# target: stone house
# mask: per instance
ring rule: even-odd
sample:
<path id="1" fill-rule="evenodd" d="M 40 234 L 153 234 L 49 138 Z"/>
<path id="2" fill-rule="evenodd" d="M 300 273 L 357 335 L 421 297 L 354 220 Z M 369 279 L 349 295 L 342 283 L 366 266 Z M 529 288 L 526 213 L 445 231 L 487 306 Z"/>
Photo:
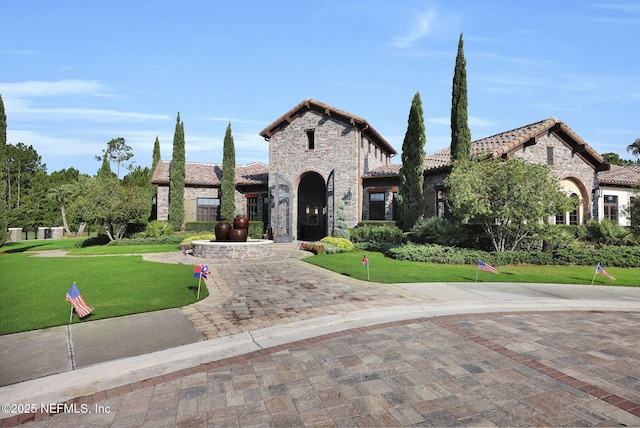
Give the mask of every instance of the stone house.
<path id="1" fill-rule="evenodd" d="M 236 167 L 236 205 L 252 219 L 265 221 L 266 228 L 277 242 L 296 240 L 316 240 L 332 233 L 339 205 L 343 203 L 349 225 L 354 226 L 361 220 L 394 220 L 396 216 L 395 202 L 398 189 L 400 164 L 390 162 L 397 152 L 365 119 L 312 99 L 306 99 L 284 114 L 259 133 L 269 143 L 269 165 L 254 163 Z M 580 201 L 579 207 L 571 212 L 557 214 L 549 220 L 557 224 L 583 224 L 586 220 L 609 218 L 624 226 L 629 224 L 624 212 L 633 199 L 633 189 L 640 180 L 640 166 L 624 167 L 612 166 L 563 122 L 553 117 L 472 142 L 472 154 L 504 158 L 519 157 L 529 161 L 548 165 L 559 178 L 565 191 Z M 218 211 L 221 165 L 187 162 L 187 176 L 185 184 L 185 203 L 186 221 L 213 221 Z M 444 216 L 443 181 L 450 170 L 449 147 L 425 156 L 424 169 L 425 217 Z M 169 161 L 160 161 L 154 172 L 152 183 L 158 185 L 157 206 L 159 220 L 167 219 L 168 205 Z"/>
<path id="2" fill-rule="evenodd" d="M 185 162 L 185 223 L 201 221 L 216 221 L 220 202 L 220 187 L 222 175 L 222 166 L 218 164 L 191 162 Z M 268 224 L 267 188 L 268 166 L 257 161 L 249 164 L 236 166 L 235 177 L 236 187 L 235 200 L 236 208 L 242 211 L 251 220 L 258 220 Z M 151 183 L 158 186 L 156 197 L 157 220 L 168 220 L 169 198 L 170 161 L 161 160 L 157 164 L 152 176 Z"/>
<path id="3" fill-rule="evenodd" d="M 348 223 L 351 227 L 367 216 L 368 205 L 367 192 L 363 187 L 363 177 L 373 170 L 390 165 L 392 157 L 398 152 L 364 119 L 312 99 L 307 99 L 294 107 L 264 129 L 260 134 L 269 144 L 269 188 L 272 205 L 271 223 L 275 241 L 289 241 L 293 239 L 316 240 L 332 233 L 339 202 L 344 203 Z"/>

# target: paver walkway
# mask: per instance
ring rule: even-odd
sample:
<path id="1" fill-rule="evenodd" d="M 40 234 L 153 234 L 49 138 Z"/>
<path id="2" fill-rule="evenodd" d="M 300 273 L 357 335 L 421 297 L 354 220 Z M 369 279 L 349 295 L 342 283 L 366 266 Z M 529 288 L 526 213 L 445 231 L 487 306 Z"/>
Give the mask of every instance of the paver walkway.
<path id="1" fill-rule="evenodd" d="M 274 245 L 273 256 L 264 259 L 234 260 L 207 260 L 179 254 L 156 254 L 147 256 L 147 260 L 194 264 L 208 264 L 211 274 L 206 281 L 210 295 L 200 302 L 180 309 L 208 339 L 279 325 L 286 323 L 367 309 L 436 302 L 433 298 L 408 290 L 386 284 L 371 282 L 365 283 L 345 276 L 341 276 L 309 264 L 296 262 L 300 258 L 308 256 L 308 252 L 295 249 L 295 245 Z"/>
<path id="2" fill-rule="evenodd" d="M 26 421 L 29 426 L 226 426 L 566 426 L 640 426 L 640 312 L 615 311 L 558 311 L 554 312 L 507 312 L 451 315 L 408 320 L 357 328 L 281 345 L 217 361 L 84 396 L 66 403 L 69 411 L 54 415 L 34 414 L 3 420 L 8 425 Z M 209 339 L 293 322 L 359 310 L 435 302 L 433 298 L 391 285 L 357 282 L 296 261 L 303 253 L 281 245 L 273 257 L 249 262 L 186 260 L 178 253 L 162 260 L 175 263 L 208 263 L 213 274 L 207 283 L 211 295 L 202 302 L 182 309 Z"/>

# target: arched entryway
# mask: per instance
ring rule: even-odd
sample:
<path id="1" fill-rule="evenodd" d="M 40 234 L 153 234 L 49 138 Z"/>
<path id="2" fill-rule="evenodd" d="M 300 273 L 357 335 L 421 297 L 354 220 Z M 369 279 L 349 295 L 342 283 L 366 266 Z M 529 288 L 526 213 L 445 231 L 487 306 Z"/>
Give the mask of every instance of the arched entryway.
<path id="1" fill-rule="evenodd" d="M 321 175 L 315 172 L 309 172 L 301 175 L 298 189 L 297 220 L 298 240 L 312 241 L 319 240 L 326 236 L 326 185 L 325 181 Z"/>

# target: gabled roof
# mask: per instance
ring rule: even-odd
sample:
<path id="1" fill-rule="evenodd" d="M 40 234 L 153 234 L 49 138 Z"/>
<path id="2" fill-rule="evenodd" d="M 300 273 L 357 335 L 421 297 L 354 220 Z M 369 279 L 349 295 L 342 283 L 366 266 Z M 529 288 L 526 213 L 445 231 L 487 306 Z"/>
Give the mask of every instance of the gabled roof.
<path id="1" fill-rule="evenodd" d="M 611 169 L 598 174 L 598 180 L 601 186 L 603 185 L 631 187 L 640 186 L 640 165 L 635 165 L 625 166 L 611 165 Z"/>
<path id="2" fill-rule="evenodd" d="M 308 98 L 294 107 L 260 132 L 259 135 L 268 140 L 274 135 L 301 115 L 307 111 L 315 111 L 349 124 L 357 128 L 370 140 L 375 143 L 383 150 L 391 155 L 397 154 L 394 148 L 364 119 L 360 117 L 328 105 L 310 98 Z"/>
<path id="3" fill-rule="evenodd" d="M 472 155 L 496 158 L 509 154 L 526 146 L 535 144 L 537 139 L 546 134 L 553 133 L 557 135 L 559 139 L 569 145 L 573 152 L 580 156 L 584 161 L 592 165 L 596 171 L 604 171 L 609 169 L 609 163 L 566 125 L 554 117 L 545 120 L 527 125 L 478 140 L 472 141 L 471 146 Z M 435 170 L 450 166 L 450 148 L 448 147 L 425 157 L 425 170 Z"/>
<path id="4" fill-rule="evenodd" d="M 222 175 L 222 166 L 217 164 L 194 162 L 185 162 L 185 186 L 219 186 Z M 259 162 L 254 162 L 246 165 L 240 165 L 235 167 L 235 181 L 236 185 L 258 185 L 262 184 L 267 185 L 268 181 L 268 166 Z M 152 176 L 151 183 L 158 185 L 168 185 L 170 177 L 169 169 L 171 161 L 161 160 L 157 164 Z"/>

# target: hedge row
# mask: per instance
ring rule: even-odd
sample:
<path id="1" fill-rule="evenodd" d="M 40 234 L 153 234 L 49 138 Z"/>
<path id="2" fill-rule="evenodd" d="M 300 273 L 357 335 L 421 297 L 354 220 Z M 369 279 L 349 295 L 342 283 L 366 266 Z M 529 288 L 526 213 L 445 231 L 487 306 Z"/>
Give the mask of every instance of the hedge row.
<path id="1" fill-rule="evenodd" d="M 403 245 L 390 248 L 385 251 L 385 255 L 395 259 L 446 264 L 475 264 L 480 259 L 495 266 L 524 264 L 545 265 L 575 265 L 594 266 L 598 263 L 608 266 L 617 267 L 640 267 L 640 247 L 621 246 L 617 247 L 611 246 L 599 249 L 574 247 L 556 250 L 552 252 L 534 251 L 524 251 L 492 252 L 428 244 L 420 245 L 412 243 L 408 243 Z"/>

